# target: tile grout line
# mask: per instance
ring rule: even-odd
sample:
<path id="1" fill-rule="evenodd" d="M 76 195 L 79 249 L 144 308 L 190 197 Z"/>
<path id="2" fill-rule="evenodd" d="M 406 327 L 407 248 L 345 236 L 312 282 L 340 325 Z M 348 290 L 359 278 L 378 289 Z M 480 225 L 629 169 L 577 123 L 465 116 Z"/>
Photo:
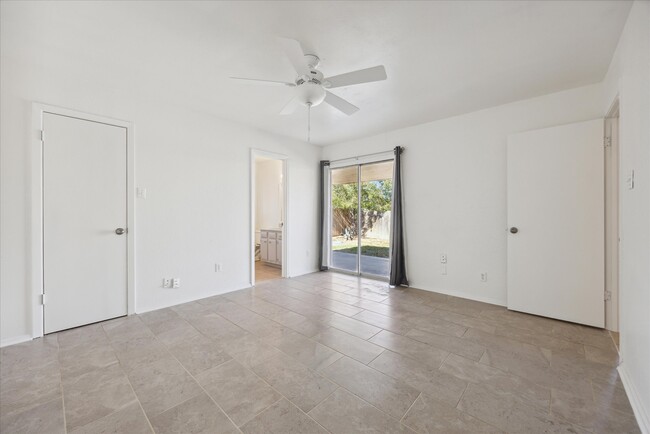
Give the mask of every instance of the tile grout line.
<path id="1" fill-rule="evenodd" d="M 67 419 L 66 415 L 65 406 L 65 398 L 63 384 L 63 375 L 61 370 L 60 355 L 60 346 L 58 340 L 59 336 L 58 332 L 56 336 L 57 350 L 57 361 L 59 377 L 59 383 L 61 394 L 61 398 L 63 415 L 64 429 L 65 433 L 68 433 Z"/>
<path id="2" fill-rule="evenodd" d="M 402 416 L 399 421 L 401 423 L 403 423 L 403 421 L 406 416 L 412 408 L 417 400 L 421 397 L 423 393 L 421 391 L 413 402 Z"/>
<path id="3" fill-rule="evenodd" d="M 127 372 L 125 371 L 113 345 L 113 343 L 103 326 L 101 328 L 105 335 L 117 361 L 121 371 L 127 380 L 128 383 L 145 418 L 152 433 L 156 433 L 148 416 L 143 407 L 139 397 L 135 390 Z M 145 323 L 140 320 L 144 326 L 148 328 Z M 110 414 L 116 413 L 116 411 Z"/>
<path id="4" fill-rule="evenodd" d="M 154 333 L 154 339 L 161 343 L 169 354 L 183 369 L 192 379 L 207 396 L 222 412 L 228 419 L 237 430 L 241 433 L 241 431 L 239 428 L 230 417 L 216 401 L 212 397 L 204 388 L 200 383 L 187 369 L 176 357 L 168 348 L 164 343 L 160 342 Z M 177 407 L 190 400 L 200 395 L 196 395 L 191 397 L 190 397 L 182 402 L 175 405 L 161 412 L 156 416 L 160 415 L 172 409 Z M 142 323 L 148 328 L 150 328 L 144 322 Z M 216 366 L 222 365 L 224 362 Z"/>

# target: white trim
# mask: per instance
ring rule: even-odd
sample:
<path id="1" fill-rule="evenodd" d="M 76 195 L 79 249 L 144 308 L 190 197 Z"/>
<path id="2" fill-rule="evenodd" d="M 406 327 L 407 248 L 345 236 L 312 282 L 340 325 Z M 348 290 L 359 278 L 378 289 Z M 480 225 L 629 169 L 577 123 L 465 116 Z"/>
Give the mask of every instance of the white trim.
<path id="1" fill-rule="evenodd" d="M 394 150 L 384 152 L 371 154 L 363 156 L 353 157 L 332 161 L 330 163 L 330 168 L 334 169 L 337 168 L 359 165 L 369 164 L 383 161 L 387 161 L 395 158 Z"/>
<path id="2" fill-rule="evenodd" d="M 136 290 L 135 267 L 135 254 L 136 250 L 135 241 L 136 227 L 135 198 L 135 152 L 134 127 L 132 122 L 105 117 L 49 105 L 33 102 L 32 107 L 32 118 L 31 139 L 29 144 L 30 180 L 31 184 L 30 193 L 31 198 L 30 219 L 30 228 L 31 240 L 29 254 L 30 279 L 29 284 L 32 297 L 32 339 L 43 336 L 44 325 L 43 306 L 40 302 L 40 297 L 43 292 L 43 216 L 42 202 L 43 188 L 43 177 L 41 132 L 43 128 L 43 113 L 49 113 L 102 123 L 121 127 L 127 130 L 127 275 L 127 314 L 132 314 L 136 312 L 135 295 Z"/>
<path id="3" fill-rule="evenodd" d="M 618 368 L 618 371 L 638 424 L 640 429 L 643 434 L 650 434 L 650 416 L 646 411 L 640 398 L 635 385 L 629 375 L 624 363 L 621 363 Z"/>
<path id="4" fill-rule="evenodd" d="M 0 342 L 0 348 L 25 342 L 33 340 L 31 335 L 22 335 L 20 336 L 13 337 L 9 338 L 6 338 L 1 341 Z"/>
<path id="5" fill-rule="evenodd" d="M 506 301 L 495 298 L 478 296 L 460 291 L 449 290 L 443 289 L 427 289 L 417 285 L 417 283 L 409 282 L 409 288 L 414 288 L 430 292 L 438 293 L 475 301 L 506 307 L 507 304 Z"/>
<path id="6" fill-rule="evenodd" d="M 283 189 L 283 206 L 284 220 L 282 230 L 282 278 L 291 277 L 287 249 L 290 233 L 289 226 L 290 214 L 288 194 L 289 176 L 289 157 L 286 155 L 253 148 L 251 147 L 249 173 L 250 171 L 250 190 L 249 206 L 250 212 L 249 218 L 250 272 L 250 287 L 255 286 L 255 223 L 256 201 L 256 178 L 255 161 L 256 157 L 263 157 L 282 161 Z"/>

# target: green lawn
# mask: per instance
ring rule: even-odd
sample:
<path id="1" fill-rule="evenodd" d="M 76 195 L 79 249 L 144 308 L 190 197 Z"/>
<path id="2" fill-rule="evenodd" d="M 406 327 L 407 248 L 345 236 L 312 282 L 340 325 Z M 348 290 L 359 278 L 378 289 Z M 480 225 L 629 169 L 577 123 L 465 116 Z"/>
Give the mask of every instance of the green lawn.
<path id="1" fill-rule="evenodd" d="M 361 254 L 364 256 L 368 256 L 384 258 L 389 258 L 389 241 L 385 240 L 370 238 L 362 238 Z M 346 240 L 342 237 L 333 237 L 332 250 L 355 254 L 357 253 L 358 240 Z"/>

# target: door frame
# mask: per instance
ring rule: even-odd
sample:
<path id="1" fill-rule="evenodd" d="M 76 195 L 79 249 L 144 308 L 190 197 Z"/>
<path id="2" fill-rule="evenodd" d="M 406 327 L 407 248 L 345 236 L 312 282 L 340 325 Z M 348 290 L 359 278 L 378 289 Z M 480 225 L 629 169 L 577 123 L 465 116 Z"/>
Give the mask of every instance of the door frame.
<path id="1" fill-rule="evenodd" d="M 289 227 L 289 203 L 288 192 L 289 178 L 288 174 L 289 158 L 287 155 L 254 148 L 250 148 L 250 164 L 249 168 L 250 178 L 250 203 L 249 228 L 250 264 L 249 282 L 251 287 L 255 286 L 255 226 L 256 204 L 256 167 L 255 163 L 256 157 L 264 157 L 282 161 L 283 199 L 282 207 L 283 207 L 284 218 L 282 230 L 282 260 L 281 277 L 284 278 L 290 277 L 287 246 L 290 232 Z"/>
<path id="2" fill-rule="evenodd" d="M 620 244 L 619 209 L 620 182 L 619 149 L 620 122 L 619 99 L 617 95 L 605 118 L 604 134 L 605 146 L 605 246 L 605 266 L 606 274 L 605 285 L 606 297 L 605 304 L 605 328 L 615 332 L 619 332 L 619 309 L 620 291 L 619 266 Z"/>
<path id="3" fill-rule="evenodd" d="M 127 132 L 127 247 L 127 315 L 135 314 L 135 293 L 136 289 L 135 270 L 135 235 L 136 231 L 135 218 L 135 148 L 133 123 L 128 121 L 120 120 L 65 108 L 34 102 L 32 106 L 32 117 L 28 155 L 28 159 L 30 167 L 30 208 L 29 219 L 30 223 L 29 264 L 29 282 L 32 310 L 32 338 L 42 337 L 44 333 L 44 306 L 42 302 L 42 297 L 44 292 L 43 247 L 43 144 L 42 140 L 43 122 L 43 114 L 48 113 L 63 116 L 125 128 Z"/>
<path id="4" fill-rule="evenodd" d="M 357 272 L 337 268 L 332 266 L 332 258 L 333 250 L 330 239 L 328 256 L 329 264 L 329 268 L 337 272 L 350 275 L 369 278 L 375 280 L 386 281 L 390 281 L 390 276 L 377 275 L 370 273 L 363 273 L 361 270 L 361 237 L 359 229 L 361 228 L 361 167 L 378 163 L 393 161 L 394 165 L 395 158 L 393 153 L 391 151 L 374 155 L 367 158 L 356 158 L 341 160 L 334 164 L 330 164 L 330 171 L 332 170 L 356 166 L 357 168 L 357 183 L 358 187 L 357 204 L 359 212 L 357 218 L 357 228 L 358 232 L 357 239 Z M 328 204 L 329 210 L 329 219 L 328 224 L 330 229 L 329 233 L 331 239 L 332 217 L 333 219 L 332 206 L 332 200 L 331 196 L 332 186 L 331 175 L 328 190 L 330 192 Z M 389 245 L 392 240 L 392 230 L 389 239 Z M 393 199 L 391 196 L 391 210 Z M 344 161 L 350 161 L 347 165 Z"/>

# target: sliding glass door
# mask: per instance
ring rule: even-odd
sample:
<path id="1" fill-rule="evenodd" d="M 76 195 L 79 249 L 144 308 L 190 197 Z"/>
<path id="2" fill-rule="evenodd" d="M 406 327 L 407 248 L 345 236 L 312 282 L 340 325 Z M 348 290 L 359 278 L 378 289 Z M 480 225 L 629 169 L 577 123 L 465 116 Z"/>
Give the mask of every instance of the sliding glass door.
<path id="1" fill-rule="evenodd" d="M 392 190 L 393 160 L 331 169 L 331 258 L 330 263 L 332 268 L 358 274 L 388 277 L 390 269 L 389 264 L 389 251 Z"/>

